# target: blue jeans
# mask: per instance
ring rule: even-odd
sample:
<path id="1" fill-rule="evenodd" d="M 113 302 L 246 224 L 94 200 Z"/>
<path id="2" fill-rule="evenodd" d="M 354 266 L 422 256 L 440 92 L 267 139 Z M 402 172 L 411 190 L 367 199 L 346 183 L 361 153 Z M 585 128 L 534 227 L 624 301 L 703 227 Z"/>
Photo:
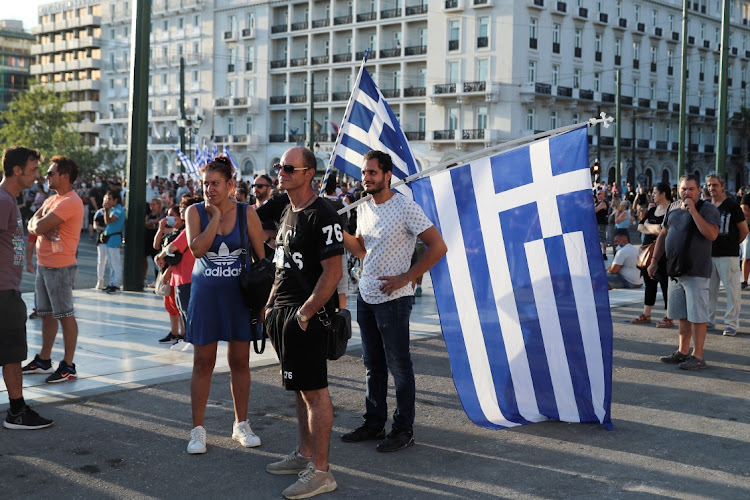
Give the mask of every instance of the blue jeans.
<path id="1" fill-rule="evenodd" d="M 364 416 L 366 426 L 372 428 L 383 428 L 388 419 L 387 409 L 388 371 L 393 375 L 396 392 L 396 407 L 392 429 L 396 431 L 412 431 L 415 417 L 415 378 L 409 348 L 409 325 L 412 302 L 412 296 L 400 298 L 380 304 L 367 304 L 360 295 L 357 300 L 357 320 L 360 327 L 364 362 L 366 370 L 366 412 Z"/>

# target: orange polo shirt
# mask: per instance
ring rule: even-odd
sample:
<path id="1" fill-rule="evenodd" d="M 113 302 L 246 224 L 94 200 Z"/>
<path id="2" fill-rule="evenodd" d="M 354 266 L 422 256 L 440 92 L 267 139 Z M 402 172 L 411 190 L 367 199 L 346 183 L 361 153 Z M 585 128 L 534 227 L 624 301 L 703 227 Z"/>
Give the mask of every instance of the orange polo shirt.
<path id="1" fill-rule="evenodd" d="M 37 264 L 44 267 L 57 268 L 70 266 L 77 263 L 76 255 L 81 233 L 84 213 L 84 207 L 81 199 L 76 191 L 72 190 L 63 196 L 55 194 L 46 199 L 41 208 L 42 214 L 46 215 L 51 212 L 64 221 L 58 227 L 62 244 L 62 252 L 53 253 L 50 240 L 44 237 L 39 237 L 36 242 Z"/>

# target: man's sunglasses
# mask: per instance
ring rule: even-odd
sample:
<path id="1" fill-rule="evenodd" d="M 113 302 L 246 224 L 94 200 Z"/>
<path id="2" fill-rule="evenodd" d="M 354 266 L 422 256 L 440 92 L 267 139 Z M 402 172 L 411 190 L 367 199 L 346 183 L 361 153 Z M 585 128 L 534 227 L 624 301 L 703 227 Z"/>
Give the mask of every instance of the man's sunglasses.
<path id="1" fill-rule="evenodd" d="M 302 170 L 307 170 L 307 167 L 295 167 L 292 165 L 287 164 L 285 165 L 277 164 L 272 167 L 277 174 L 281 172 L 282 170 L 287 173 L 291 173 L 295 171 Z"/>
<path id="2" fill-rule="evenodd" d="M 262 188 L 267 187 L 265 188 L 271 187 L 271 185 L 263 184 L 253 184 L 252 187 L 255 188 Z"/>

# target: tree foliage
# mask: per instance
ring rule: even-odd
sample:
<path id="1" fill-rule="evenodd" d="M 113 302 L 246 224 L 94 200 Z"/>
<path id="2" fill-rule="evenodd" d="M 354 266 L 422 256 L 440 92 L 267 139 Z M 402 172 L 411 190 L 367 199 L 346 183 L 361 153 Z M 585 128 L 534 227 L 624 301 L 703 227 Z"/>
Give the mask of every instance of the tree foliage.
<path id="1" fill-rule="evenodd" d="M 44 85 L 32 85 L 29 90 L 18 94 L 14 100 L 10 102 L 8 110 L 0 113 L 0 149 L 16 146 L 23 146 L 39 150 L 46 162 L 54 155 L 61 155 L 71 158 L 79 165 L 82 177 L 90 177 L 97 173 L 107 174 L 109 170 L 121 170 L 122 162 L 118 153 L 107 148 L 92 148 L 84 144 L 82 136 L 71 125 L 77 121 L 77 114 L 63 110 L 64 103 L 69 102 L 69 94 L 65 92 L 59 93 Z M 46 171 L 45 164 L 42 171 Z"/>

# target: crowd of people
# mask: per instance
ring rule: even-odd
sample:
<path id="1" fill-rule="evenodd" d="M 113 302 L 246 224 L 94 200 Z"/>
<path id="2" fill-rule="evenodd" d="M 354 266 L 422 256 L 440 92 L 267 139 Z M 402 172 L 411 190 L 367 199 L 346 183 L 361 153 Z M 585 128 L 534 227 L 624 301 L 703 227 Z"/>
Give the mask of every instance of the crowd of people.
<path id="1" fill-rule="evenodd" d="M 703 181 L 693 175 L 683 175 L 675 186 L 662 182 L 648 190 L 639 186 L 634 191 L 630 185 L 622 193 L 614 183 L 610 189 L 603 183 L 595 186 L 594 201 L 603 259 L 608 260 L 607 249 L 612 244 L 614 253 L 613 261 L 607 270 L 609 288 L 639 288 L 645 284 L 644 307 L 642 314 L 632 320 L 632 324 L 651 324 L 658 287 L 662 290 L 666 312 L 665 317 L 655 325 L 659 328 L 672 328 L 677 320 L 679 333 L 678 350 L 660 358 L 663 363 L 676 364 L 683 370 L 698 370 L 707 367 L 703 354 L 707 330 L 717 328 L 717 304 L 720 285 L 725 287 L 727 303 L 723 318 L 723 336 L 734 337 L 739 330 L 740 291 L 746 289 L 750 265 L 750 248 L 747 239 L 750 216 L 750 194 L 745 194 L 743 188 L 733 194 L 728 191 L 725 180 L 720 174 L 708 174 Z M 640 235 L 639 247 L 629 242 L 633 231 Z"/>
<path id="2" fill-rule="evenodd" d="M 261 174 L 249 182 L 238 181 L 229 158 L 219 157 L 202 167 L 200 183 L 178 176 L 150 179 L 147 184 L 143 278 L 150 282 L 152 267 L 160 283 L 172 330 L 158 342 L 193 351 L 193 371 L 190 385 L 192 424 L 187 452 L 200 455 L 208 450 L 204 418 L 219 341 L 227 342 L 234 412 L 232 438 L 247 448 L 262 445 L 247 419 L 250 389 L 249 348 L 253 321 L 260 321 L 280 360 L 282 387 L 294 393 L 300 437 L 294 452 L 265 468 L 271 474 L 296 474 L 299 478 L 282 493 L 286 498 L 305 498 L 332 491 L 338 487 L 329 466 L 328 450 L 333 423 L 333 408 L 328 388 L 326 310 L 346 307 L 348 259 L 343 258 L 346 251 L 363 260 L 357 309 L 362 336 L 367 389 L 363 426 L 341 436 L 343 442 L 378 440 L 377 451 L 392 452 L 414 445 L 415 381 L 409 350 L 409 320 L 416 283 L 447 251 L 440 234 L 415 202 L 390 190 L 393 164 L 389 155 L 375 150 L 365 155 L 362 183 L 329 181 L 322 197 L 313 153 L 302 146 L 289 149 L 274 168 L 276 178 Z M 0 330 L 3 345 L 0 360 L 11 404 L 3 426 L 13 429 L 41 429 L 54 424 L 24 403 L 21 376 L 45 373 L 50 384 L 77 378 L 74 358 L 78 332 L 72 293 L 78 267 L 76 253 L 82 233 L 97 242 L 97 288 L 109 294 L 119 293 L 122 276 L 121 246 L 126 245 L 124 201 L 128 193 L 124 183 L 96 178 L 92 184 L 78 177 L 78 166 L 69 158 L 54 156 L 42 182 L 39 152 L 20 147 L 5 150 L 0 187 L 0 267 L 0 312 L 9 320 Z M 262 311 L 256 315 L 239 296 L 239 278 L 244 239 L 249 242 L 251 260 L 271 258 L 275 265 L 274 285 Z M 19 291 L 23 269 L 35 273 L 36 314 L 42 319 L 42 348 L 27 365 L 26 308 Z M 396 380 L 396 405 L 391 432 L 386 435 L 388 371 Z M 62 327 L 64 354 L 56 369 L 51 358 L 58 325 Z M 341 215 L 336 212 L 364 194 L 373 195 L 355 211 Z M 24 246 L 25 228 L 35 242 L 36 268 Z M 418 237 L 423 244 L 421 253 L 415 250 Z"/>

